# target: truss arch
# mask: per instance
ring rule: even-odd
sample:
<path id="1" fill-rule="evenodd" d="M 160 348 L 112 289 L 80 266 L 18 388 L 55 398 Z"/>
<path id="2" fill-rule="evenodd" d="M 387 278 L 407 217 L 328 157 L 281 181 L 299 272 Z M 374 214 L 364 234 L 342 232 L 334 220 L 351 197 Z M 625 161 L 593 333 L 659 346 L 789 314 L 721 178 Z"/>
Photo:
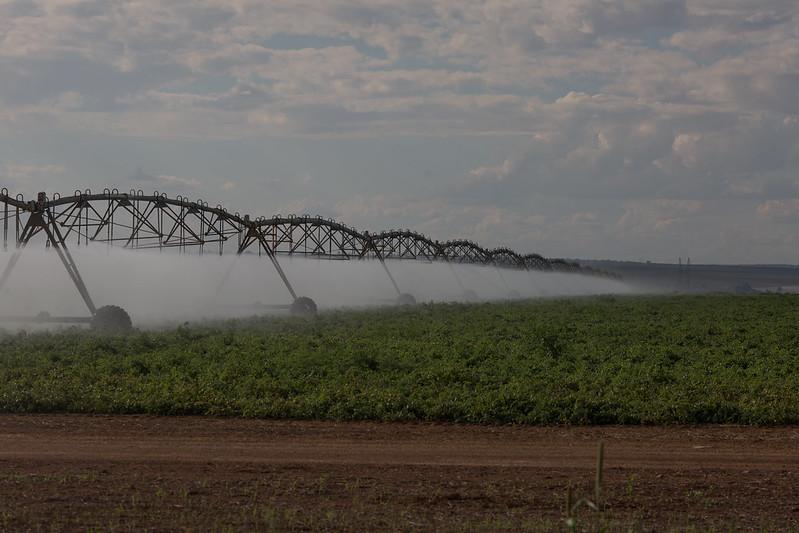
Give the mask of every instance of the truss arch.
<path id="1" fill-rule="evenodd" d="M 489 250 L 470 240 L 460 239 L 441 242 L 409 229 L 395 229 L 374 233 L 358 230 L 332 219 L 308 215 L 280 215 L 252 218 L 248 215 L 229 211 L 220 204 L 213 206 L 201 199 L 194 201 L 180 195 L 171 198 L 163 193 L 145 194 L 140 188 L 122 192 L 115 188 L 106 188 L 96 194 L 88 189 L 74 191 L 72 195 L 62 196 L 56 192 L 40 206 L 49 211 L 61 229 L 66 244 L 81 246 L 97 243 L 135 249 L 166 249 L 210 251 L 220 254 L 254 252 L 276 255 L 302 256 L 344 260 L 374 258 L 381 260 L 394 259 L 410 259 L 429 262 L 438 261 L 483 265 L 490 264 L 505 268 L 582 273 L 608 277 L 606 273 L 582 267 L 561 259 L 548 259 L 533 253 L 524 255 L 505 247 Z M 36 202 L 26 201 L 22 195 L 12 196 L 5 187 L 0 192 L 0 219 L 4 249 L 18 245 L 22 228 L 28 215 L 33 212 Z"/>

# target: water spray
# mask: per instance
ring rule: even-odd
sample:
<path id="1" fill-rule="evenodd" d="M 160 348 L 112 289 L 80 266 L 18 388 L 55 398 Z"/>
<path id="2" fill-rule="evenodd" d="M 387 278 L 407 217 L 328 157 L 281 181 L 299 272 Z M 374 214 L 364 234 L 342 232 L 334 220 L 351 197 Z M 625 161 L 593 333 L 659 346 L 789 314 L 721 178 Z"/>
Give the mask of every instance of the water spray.
<path id="1" fill-rule="evenodd" d="M 264 307 L 286 309 L 297 315 L 316 314 L 317 304 L 311 297 L 299 295 L 279 260 L 280 256 L 343 260 L 378 260 L 396 295 L 396 303 L 407 306 L 417 301 L 410 292 L 402 291 L 389 263 L 401 259 L 447 263 L 466 300 L 477 299 L 476 293 L 462 283 L 453 263 L 496 267 L 504 286 L 511 290 L 500 270 L 532 271 L 577 274 L 614 279 L 612 275 L 561 260 L 548 260 L 537 254 L 521 255 L 507 248 L 486 249 L 471 241 L 459 240 L 439 242 L 411 230 L 392 230 L 379 233 L 361 232 L 333 220 L 308 215 L 251 219 L 249 215 L 228 212 L 223 206 L 212 207 L 202 200 L 192 201 L 180 196 L 171 198 L 157 192 L 146 196 L 140 189 L 122 193 L 115 189 L 104 189 L 102 193 L 76 191 L 72 196 L 63 197 L 56 194 L 49 200 L 45 193 L 39 193 L 36 201 L 26 202 L 20 194 L 12 198 L 5 188 L 0 193 L 4 251 L 13 243 L 15 249 L 0 277 L 0 290 L 6 285 L 21 256 L 33 237 L 43 233 L 48 248 L 53 248 L 91 316 L 51 316 L 45 312 L 25 319 L 36 322 L 84 322 L 100 327 L 130 327 L 130 318 L 122 308 L 117 306 L 96 307 L 70 249 L 102 244 L 132 250 L 171 249 L 183 254 L 195 249 L 200 255 L 207 247 L 215 245 L 220 256 L 231 250 L 237 258 L 252 252 L 266 256 L 291 298 L 289 303 L 275 303 Z M 231 276 L 238 259 L 234 259 L 218 285 L 217 295 Z"/>

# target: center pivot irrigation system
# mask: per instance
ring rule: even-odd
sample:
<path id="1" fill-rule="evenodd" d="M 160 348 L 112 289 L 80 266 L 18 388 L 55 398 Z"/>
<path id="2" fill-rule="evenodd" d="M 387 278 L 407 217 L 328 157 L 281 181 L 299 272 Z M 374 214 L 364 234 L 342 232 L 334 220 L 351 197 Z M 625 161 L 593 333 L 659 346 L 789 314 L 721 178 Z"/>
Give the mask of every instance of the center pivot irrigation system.
<path id="1" fill-rule="evenodd" d="M 6 320 L 73 323 L 89 323 L 96 327 L 111 329 L 128 329 L 132 324 L 127 312 L 115 305 L 96 306 L 68 248 L 100 243 L 132 249 L 169 249 L 224 254 L 226 245 L 238 254 L 253 253 L 267 256 L 292 298 L 292 304 L 271 307 L 287 308 L 294 314 L 316 314 L 316 304 L 311 298 L 298 295 L 277 258 L 283 255 L 342 260 L 378 260 L 397 294 L 397 304 L 415 304 L 414 295 L 402 292 L 387 263 L 386 259 L 410 259 L 428 262 L 439 261 L 447 263 L 466 300 L 476 300 L 476 294 L 465 287 L 452 264 L 457 263 L 494 266 L 508 269 L 565 272 L 613 278 L 614 275 L 557 259 L 548 259 L 536 254 L 521 255 L 508 248 L 485 249 L 468 240 L 436 241 L 410 230 L 392 230 L 379 233 L 361 232 L 335 221 L 316 216 L 281 216 L 252 218 L 248 215 L 229 212 L 221 206 L 212 207 L 201 200 L 191 201 L 181 196 L 171 198 L 157 192 L 147 196 L 140 190 L 121 193 L 115 189 L 104 189 L 102 193 L 76 191 L 71 197 L 54 194 L 51 199 L 41 191 L 35 201 L 26 201 L 22 195 L 10 196 L 5 188 L 0 190 L 0 213 L 2 217 L 3 251 L 13 247 L 14 251 L 0 276 L 0 291 L 5 286 L 21 255 L 32 238 L 43 232 L 47 248 L 54 249 L 85 303 L 90 317 L 54 317 L 44 312 L 35 317 L 0 317 Z M 232 270 L 232 263 L 221 283 L 225 282 Z"/>

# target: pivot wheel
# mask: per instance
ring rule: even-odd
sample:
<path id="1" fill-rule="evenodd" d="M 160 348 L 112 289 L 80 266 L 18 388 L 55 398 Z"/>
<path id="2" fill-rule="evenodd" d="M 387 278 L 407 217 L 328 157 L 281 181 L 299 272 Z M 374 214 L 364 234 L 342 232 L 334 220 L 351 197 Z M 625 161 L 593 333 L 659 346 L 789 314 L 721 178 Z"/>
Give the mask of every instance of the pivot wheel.
<path id="1" fill-rule="evenodd" d="M 126 332 L 132 330 L 132 322 L 130 317 L 124 309 L 118 306 L 110 305 L 98 308 L 94 316 L 91 321 L 91 327 L 96 330 L 114 332 Z"/>
<path id="2" fill-rule="evenodd" d="M 405 306 L 406 305 L 415 305 L 416 301 L 415 297 L 411 294 L 407 293 L 401 293 L 396 300 L 397 305 Z"/>
<path id="3" fill-rule="evenodd" d="M 317 307 L 314 301 L 310 298 L 302 296 L 295 299 L 290 308 L 290 314 L 297 316 L 312 316 L 317 314 Z"/>

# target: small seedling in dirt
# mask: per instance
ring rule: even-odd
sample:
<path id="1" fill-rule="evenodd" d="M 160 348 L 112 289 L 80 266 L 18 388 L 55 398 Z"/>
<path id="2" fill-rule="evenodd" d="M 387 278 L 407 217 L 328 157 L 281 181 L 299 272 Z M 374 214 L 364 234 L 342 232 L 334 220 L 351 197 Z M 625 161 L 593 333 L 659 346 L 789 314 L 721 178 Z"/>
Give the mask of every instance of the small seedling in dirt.
<path id="1" fill-rule="evenodd" d="M 494 483 L 489 483 L 485 486 L 484 490 L 486 497 L 491 498 L 497 497 L 500 492 L 499 487 Z"/>
<path id="2" fill-rule="evenodd" d="M 600 440 L 598 447 L 593 500 L 586 497 L 582 497 L 575 502 L 573 499 L 573 492 L 571 482 L 567 489 L 566 514 L 565 523 L 570 532 L 576 531 L 577 524 L 575 514 L 581 507 L 585 506 L 601 514 L 603 510 L 601 498 L 602 494 L 601 489 L 603 477 L 604 449 L 604 443 Z"/>
<path id="3" fill-rule="evenodd" d="M 324 494 L 327 488 L 329 478 L 329 474 L 323 474 L 318 478 L 317 483 L 317 494 Z"/>
<path id="4" fill-rule="evenodd" d="M 637 479 L 637 474 L 630 474 L 627 478 L 626 482 L 626 486 L 625 490 L 627 497 L 632 497 L 634 493 L 634 484 Z"/>
<path id="5" fill-rule="evenodd" d="M 346 491 L 350 492 L 354 492 L 358 490 L 359 488 L 360 483 L 360 479 L 350 479 L 346 481 L 345 480 L 344 486 Z"/>

